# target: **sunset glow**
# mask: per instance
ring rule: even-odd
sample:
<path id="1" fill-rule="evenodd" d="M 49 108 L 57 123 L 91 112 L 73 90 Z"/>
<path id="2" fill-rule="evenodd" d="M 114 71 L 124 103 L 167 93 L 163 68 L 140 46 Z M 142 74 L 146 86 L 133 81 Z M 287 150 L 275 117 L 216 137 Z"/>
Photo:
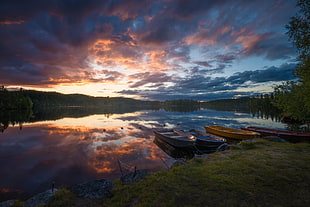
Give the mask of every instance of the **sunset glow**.
<path id="1" fill-rule="evenodd" d="M 0 6 L 0 84 L 13 88 L 20 88 L 67 93 L 78 93 L 96 96 L 119 96 L 153 100 L 184 99 L 207 100 L 252 95 L 257 93 L 273 91 L 272 86 L 281 82 L 294 79 L 292 72 L 296 65 L 296 53 L 286 34 L 285 26 L 291 17 L 296 13 L 295 0 L 215 1 L 186 0 L 134 1 L 102 1 L 90 0 L 66 1 L 60 0 L 44 2 L 33 0 L 29 1 L 1 1 Z"/>

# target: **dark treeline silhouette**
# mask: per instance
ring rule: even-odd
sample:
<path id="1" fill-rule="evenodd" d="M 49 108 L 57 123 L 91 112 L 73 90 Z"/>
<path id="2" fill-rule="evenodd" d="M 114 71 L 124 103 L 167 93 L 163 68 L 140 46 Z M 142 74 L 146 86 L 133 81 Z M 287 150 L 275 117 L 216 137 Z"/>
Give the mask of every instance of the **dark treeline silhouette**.
<path id="1" fill-rule="evenodd" d="M 155 108 L 158 107 L 156 102 L 148 101 L 134 100 L 136 99 L 117 97 L 96 97 L 79 94 L 64 94 L 56 92 L 45 92 L 29 90 L 23 91 L 24 96 L 29 97 L 33 103 L 34 109 L 38 108 L 40 109 L 44 108 L 63 107 L 68 106 L 72 107 L 74 106 L 92 108 L 96 108 L 109 107 L 118 108 L 126 106 L 137 107 Z"/>
<path id="2" fill-rule="evenodd" d="M 241 97 L 243 98 L 230 99 L 226 99 L 214 100 L 206 102 L 202 102 L 200 106 L 208 109 L 211 109 L 221 111 L 236 111 L 241 112 L 250 113 L 250 107 L 249 102 L 250 104 L 250 98 L 248 97 Z"/>
<path id="3" fill-rule="evenodd" d="M 222 111 L 231 111 L 247 113 L 251 113 L 253 117 L 255 117 L 265 119 L 269 119 L 276 121 L 280 121 L 281 119 L 281 110 L 280 110 L 273 105 L 273 102 L 274 98 L 273 94 L 262 94 L 255 97 L 244 97 L 233 99 L 223 99 L 210 101 L 202 103 L 201 106 L 210 109 Z"/>
<path id="4" fill-rule="evenodd" d="M 55 120 L 67 117 L 77 118 L 95 114 L 103 114 L 108 117 L 114 114 L 118 114 L 129 113 L 141 110 L 156 110 L 163 109 L 167 111 L 173 111 L 188 112 L 198 110 L 200 109 L 199 102 L 191 100 L 177 100 L 161 102 L 157 101 L 143 101 L 129 98 L 115 97 L 96 97 L 79 94 L 63 94 L 55 92 L 47 92 L 28 90 L 9 91 L 3 88 L 1 98 L 2 104 L 0 110 L 0 129 L 2 132 L 10 125 L 19 125 L 21 129 L 24 122 L 32 122 L 48 120 Z M 24 107 L 20 104 L 22 100 L 27 100 L 28 106 Z"/>
<path id="5" fill-rule="evenodd" d="M 0 86 L 0 131 L 2 132 L 10 125 L 19 125 L 21 129 L 22 127 L 22 123 L 26 121 L 24 120 L 29 120 L 32 115 L 32 111 L 33 103 L 31 99 L 27 96 L 25 96 L 22 89 L 21 89 L 17 91 L 8 91 L 4 86 Z"/>
<path id="6" fill-rule="evenodd" d="M 274 100 L 275 98 L 273 93 L 269 93 L 271 94 L 264 94 L 258 95 L 255 97 L 251 97 L 250 100 L 249 104 L 250 108 L 250 112 L 254 118 L 255 117 L 265 119 L 269 119 L 269 118 L 274 121 L 281 121 L 282 117 L 282 111 L 275 106 L 274 104 Z"/>
<path id="7" fill-rule="evenodd" d="M 3 86 L 1 86 L 0 89 L 0 110 L 18 110 L 31 109 L 33 105 L 33 103 L 31 99 L 26 95 L 24 95 L 24 93 L 22 89 L 21 89 L 18 91 L 9 91 Z"/>
<path id="8" fill-rule="evenodd" d="M 196 111 L 200 109 L 201 107 L 200 102 L 193 100 L 184 99 L 181 99 L 177 100 L 169 100 L 161 103 L 161 108 L 162 108 L 167 111 L 171 111 L 186 112 Z"/>
<path id="9" fill-rule="evenodd" d="M 251 113 L 253 117 L 269 119 L 276 121 L 281 121 L 281 111 L 274 106 L 274 94 L 264 94 L 254 97 L 245 97 L 233 99 L 225 99 L 202 102 L 186 99 L 163 101 L 165 102 L 153 101 L 143 101 L 129 98 L 115 97 L 96 97 L 79 94 L 63 94 L 55 92 L 45 92 L 29 90 L 8 91 L 3 88 L 0 93 L 1 102 L 0 103 L 0 129 L 2 132 L 10 125 L 18 125 L 22 128 L 23 122 L 33 122 L 47 120 L 55 120 L 67 117 L 77 118 L 95 114 L 103 114 L 108 117 L 114 114 L 118 114 L 129 113 L 141 110 L 156 110 L 163 109 L 167 111 L 187 112 L 196 111 L 204 108 L 222 111 L 231 111 L 247 113 Z"/>

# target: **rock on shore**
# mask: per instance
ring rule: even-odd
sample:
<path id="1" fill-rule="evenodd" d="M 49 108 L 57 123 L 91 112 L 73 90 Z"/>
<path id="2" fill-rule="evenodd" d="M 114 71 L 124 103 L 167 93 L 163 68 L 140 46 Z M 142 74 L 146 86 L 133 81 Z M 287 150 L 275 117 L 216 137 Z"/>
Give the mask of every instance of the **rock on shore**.
<path id="1" fill-rule="evenodd" d="M 70 190 L 78 195 L 78 196 L 88 198 L 101 198 L 110 197 L 112 196 L 110 192 L 110 191 L 113 187 L 113 183 L 110 181 L 103 179 L 99 179 L 101 180 L 95 180 L 88 182 L 72 186 L 70 189 Z"/>
<path id="2" fill-rule="evenodd" d="M 34 207 L 40 204 L 43 204 L 48 202 L 54 194 L 58 191 L 57 189 L 53 189 L 53 190 L 50 189 L 46 191 L 38 194 L 25 201 L 25 202 L 24 206 L 27 207 Z"/>
<path id="3" fill-rule="evenodd" d="M 135 170 L 134 172 L 130 172 L 124 175 L 120 178 L 121 181 L 125 183 L 132 183 L 137 181 L 143 178 L 147 175 L 148 171 L 146 169 L 143 169 L 139 170 Z"/>
<path id="4" fill-rule="evenodd" d="M 13 206 L 16 201 L 17 200 L 8 200 L 6 201 L 0 202 L 0 207 L 9 207 Z"/>

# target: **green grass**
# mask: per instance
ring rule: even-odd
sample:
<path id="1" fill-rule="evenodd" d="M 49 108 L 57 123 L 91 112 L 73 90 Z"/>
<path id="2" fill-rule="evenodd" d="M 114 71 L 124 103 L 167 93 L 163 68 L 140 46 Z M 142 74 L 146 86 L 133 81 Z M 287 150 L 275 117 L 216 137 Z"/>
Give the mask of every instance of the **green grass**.
<path id="1" fill-rule="evenodd" d="M 16 200 L 12 206 L 13 207 L 23 207 L 24 206 L 24 202 L 19 200 Z"/>
<path id="2" fill-rule="evenodd" d="M 145 179 L 133 184 L 124 184 L 117 180 L 113 189 L 113 197 L 95 201 L 91 206 L 101 206 L 105 207 L 122 206 L 135 206 L 139 207 L 156 206 L 164 207 L 179 206 L 185 207 L 194 206 L 310 206 L 310 144 L 300 143 L 302 144 L 277 143 L 260 140 L 256 142 L 242 142 L 228 151 L 212 153 L 207 159 L 197 158 L 190 161 L 190 165 L 179 166 L 166 171 L 162 171 L 148 175 Z M 84 199 L 79 199 L 70 194 L 63 196 L 68 199 L 62 198 L 62 202 L 69 202 L 70 206 L 80 206 Z M 49 206 L 63 206 L 50 203 Z"/>

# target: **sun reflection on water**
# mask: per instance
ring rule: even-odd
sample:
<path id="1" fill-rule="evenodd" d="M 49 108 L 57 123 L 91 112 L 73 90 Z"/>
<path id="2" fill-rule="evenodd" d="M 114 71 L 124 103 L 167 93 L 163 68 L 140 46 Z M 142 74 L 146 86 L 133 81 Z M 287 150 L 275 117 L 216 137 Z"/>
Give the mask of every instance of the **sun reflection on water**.
<path id="1" fill-rule="evenodd" d="M 173 159 L 169 157 L 156 146 L 153 143 L 154 136 L 151 128 L 146 127 L 145 122 L 138 119 L 126 119 L 126 117 L 135 117 L 142 113 L 131 113 L 125 115 L 113 115 L 108 118 L 104 115 L 95 115 L 78 118 L 65 118 L 53 121 L 38 122 L 25 124 L 22 130 L 17 130 L 16 126 L 8 128 L 1 136 L 0 144 L 1 148 L 0 155 L 5 154 L 6 159 L 1 158 L 0 161 L 1 166 L 7 166 L 7 170 L 3 169 L 0 171 L 3 175 L 0 181 L 0 188 L 17 189 L 31 193 L 39 192 L 49 187 L 50 183 L 54 180 L 58 185 L 67 186 L 93 179 L 97 179 L 101 178 L 112 179 L 120 177 L 120 170 L 118 164 L 118 159 L 126 163 L 131 166 L 135 166 L 139 169 L 145 168 L 153 171 L 165 168 L 162 159 L 165 159 L 171 163 Z M 13 172 L 8 169 L 15 169 Z"/>
<path id="2" fill-rule="evenodd" d="M 56 120 L 27 123 L 23 124 L 22 131 L 17 125 L 8 127 L 0 136 L 0 165 L 7 167 L 1 168 L 0 189 L 11 189 L 20 192 L 35 193 L 48 189 L 52 181 L 56 182 L 56 187 L 68 186 L 94 179 L 112 179 L 119 178 L 121 174 L 118 163 L 120 161 L 138 169 L 146 169 L 153 171 L 165 169 L 173 163 L 174 159 L 153 142 L 154 138 L 153 129 L 162 127 L 169 128 L 189 129 L 193 128 L 203 130 L 203 125 L 218 124 L 235 128 L 244 127 L 250 124 L 261 126 L 271 124 L 280 128 L 280 124 L 274 123 L 270 120 L 257 119 L 248 114 L 228 112 L 220 112 L 208 110 L 196 111 L 198 112 L 185 113 L 158 111 L 143 111 L 121 114 L 99 114 L 75 118 L 64 118 Z"/>

